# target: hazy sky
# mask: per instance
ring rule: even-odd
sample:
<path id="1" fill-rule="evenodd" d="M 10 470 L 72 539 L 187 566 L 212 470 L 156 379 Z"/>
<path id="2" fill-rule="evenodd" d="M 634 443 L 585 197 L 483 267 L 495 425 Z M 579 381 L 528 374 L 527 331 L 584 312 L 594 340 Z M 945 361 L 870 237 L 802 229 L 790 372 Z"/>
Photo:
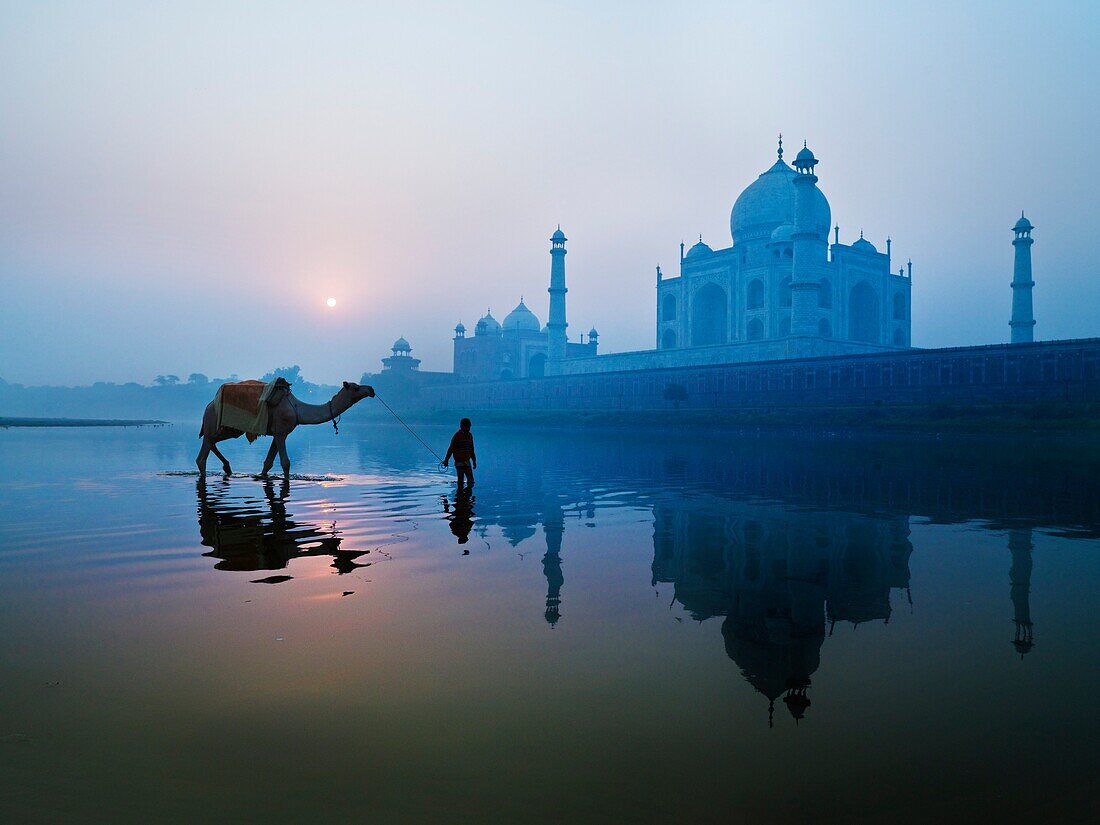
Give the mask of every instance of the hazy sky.
<path id="1" fill-rule="evenodd" d="M 27 383 L 150 380 L 159 372 L 256 375 L 295 362 L 311 380 L 334 381 L 377 370 L 393 339 L 406 335 L 426 369 L 450 369 L 451 329 L 460 318 L 470 327 L 489 306 L 499 320 L 524 296 L 542 321 L 546 320 L 549 236 L 559 221 L 568 236 L 569 318 L 573 334 L 597 325 L 605 352 L 654 346 L 654 264 L 676 272 L 680 239 L 729 246 L 729 211 L 738 193 L 774 161 L 775 134 L 781 130 L 792 148 L 808 137 L 842 240 L 894 238 L 895 261 L 913 258 L 913 344 L 931 346 L 1005 341 L 1009 331 L 1012 226 L 1023 207 L 1034 222 L 1037 338 L 1100 335 L 1100 267 L 1097 263 L 1100 3 L 971 2 L 892 4 L 870 3 L 296 3 L 7 3 L 0 11 L 0 378 Z"/>

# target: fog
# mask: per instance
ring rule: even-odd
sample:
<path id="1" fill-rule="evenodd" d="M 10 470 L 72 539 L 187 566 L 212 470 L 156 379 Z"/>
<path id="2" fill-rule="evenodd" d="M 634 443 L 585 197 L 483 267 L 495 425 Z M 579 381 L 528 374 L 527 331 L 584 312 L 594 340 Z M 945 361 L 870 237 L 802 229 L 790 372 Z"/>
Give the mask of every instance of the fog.
<path id="1" fill-rule="evenodd" d="M 774 161 L 777 131 L 793 146 L 808 138 L 843 243 L 863 233 L 881 249 L 889 234 L 896 262 L 913 258 L 913 345 L 939 346 L 1008 340 L 1013 225 L 1023 208 L 1034 223 L 1037 339 L 1096 336 L 1100 281 L 1089 243 L 1100 217 L 1091 163 L 1100 120 L 1095 100 L 1097 5 L 1076 3 L 925 3 L 901 12 L 872 3 L 558 4 L 160 4 L 7 2 L 0 18 L 0 379 L 28 384 L 152 381 L 158 373 L 257 376 L 292 362 L 313 382 L 334 383 L 376 370 L 394 338 L 406 336 L 426 369 L 450 369 L 451 330 L 460 319 L 469 326 L 490 306 L 499 320 L 523 297 L 545 323 L 550 234 L 559 222 L 567 235 L 570 329 L 599 328 L 602 352 L 648 348 L 654 344 L 654 265 L 675 274 L 681 240 L 729 246 L 729 211 L 738 194 Z"/>

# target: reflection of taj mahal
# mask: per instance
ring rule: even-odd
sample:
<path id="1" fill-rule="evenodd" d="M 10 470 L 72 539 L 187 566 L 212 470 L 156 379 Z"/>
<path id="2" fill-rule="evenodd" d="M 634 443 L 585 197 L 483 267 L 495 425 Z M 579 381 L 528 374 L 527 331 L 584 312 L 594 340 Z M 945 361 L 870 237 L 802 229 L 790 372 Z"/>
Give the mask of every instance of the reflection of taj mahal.
<path id="1" fill-rule="evenodd" d="M 746 680 L 769 700 L 769 719 L 780 697 L 797 721 L 811 704 L 808 690 L 819 663 L 821 645 L 838 622 L 890 621 L 892 589 L 908 590 L 911 546 L 907 516 L 873 517 L 841 512 L 794 513 L 776 504 L 724 501 L 707 497 L 696 506 L 655 506 L 653 583 L 672 583 L 676 600 L 697 620 L 723 616 L 722 634 L 728 656 L 737 664 Z"/>
<path id="2" fill-rule="evenodd" d="M 748 361 L 898 350 L 910 346 L 910 299 L 912 264 L 892 272 L 890 238 L 883 253 L 862 236 L 850 245 L 840 243 L 827 200 L 817 185 L 816 159 L 805 145 L 797 154 L 793 168 L 784 161 L 781 137 L 776 161 L 738 196 L 730 217 L 732 246 L 714 250 L 701 239 L 685 253 L 681 243 L 679 276 L 667 277 L 657 268 L 656 350 L 598 356 L 598 334 L 595 328 L 571 342 L 567 334 L 565 255 L 567 238 L 560 228 L 552 234 L 548 322 L 544 327 L 523 300 L 500 324 L 489 311 L 476 324 L 471 337 L 461 322 L 455 328 L 453 373 L 464 380 L 489 380 Z"/>

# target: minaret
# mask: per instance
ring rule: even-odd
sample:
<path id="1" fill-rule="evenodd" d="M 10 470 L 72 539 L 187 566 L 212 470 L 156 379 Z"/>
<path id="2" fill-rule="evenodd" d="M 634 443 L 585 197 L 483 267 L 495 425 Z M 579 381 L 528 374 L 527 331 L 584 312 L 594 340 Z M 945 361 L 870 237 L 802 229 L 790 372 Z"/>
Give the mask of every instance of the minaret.
<path id="1" fill-rule="evenodd" d="M 544 618 L 553 628 L 560 619 L 561 589 L 564 583 L 560 554 L 564 530 L 564 517 L 560 507 L 553 507 L 544 515 L 543 524 L 547 550 L 542 560 L 543 572 L 547 582 L 547 594 L 545 603 Z"/>
<path id="2" fill-rule="evenodd" d="M 1033 626 L 1030 614 L 1029 595 L 1032 571 L 1032 529 L 1027 527 L 1009 529 L 1008 544 L 1012 559 L 1010 571 L 1010 594 L 1014 609 L 1015 637 L 1012 644 L 1022 657 L 1033 648 Z"/>
<path id="3" fill-rule="evenodd" d="M 814 336 L 818 334 L 817 301 L 819 288 L 818 265 L 823 258 L 822 249 L 828 240 L 819 237 L 813 225 L 813 193 L 818 179 L 813 170 L 818 161 L 805 144 L 795 159 L 794 166 L 797 173 L 792 181 L 795 187 L 795 224 L 792 236 L 793 245 L 791 331 L 792 336 Z"/>
<path id="4" fill-rule="evenodd" d="M 547 327 L 548 339 L 548 363 L 553 371 L 566 357 L 567 328 L 566 313 L 566 300 L 565 257 L 566 253 L 565 244 L 567 240 L 559 225 L 551 237 L 552 248 L 550 252 L 552 259 L 550 285 L 548 290 L 550 297 Z"/>
<path id="5" fill-rule="evenodd" d="M 1035 322 L 1033 312 L 1032 291 L 1034 284 L 1032 277 L 1031 248 L 1033 241 L 1031 237 L 1033 226 L 1021 211 L 1021 217 L 1013 227 L 1015 255 L 1013 280 L 1011 285 L 1013 292 L 1011 324 L 1011 343 L 1033 342 Z"/>

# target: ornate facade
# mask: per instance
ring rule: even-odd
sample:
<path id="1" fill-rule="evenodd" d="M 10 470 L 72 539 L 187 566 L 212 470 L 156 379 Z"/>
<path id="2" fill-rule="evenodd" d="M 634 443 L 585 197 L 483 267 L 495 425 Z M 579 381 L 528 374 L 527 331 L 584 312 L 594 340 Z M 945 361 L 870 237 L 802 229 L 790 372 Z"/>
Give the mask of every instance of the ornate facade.
<path id="1" fill-rule="evenodd" d="M 732 354 L 731 361 L 768 360 L 767 352 L 755 343 L 793 338 L 808 341 L 806 346 L 787 347 L 785 357 L 827 353 L 808 345 L 810 339 L 847 342 L 844 353 L 908 348 L 911 340 L 911 264 L 892 273 L 890 238 L 883 253 L 862 235 L 850 246 L 839 242 L 839 227 L 833 227 L 829 203 L 817 185 L 816 159 L 806 146 L 799 152 L 793 167 L 786 165 L 780 138 L 777 161 L 740 194 L 733 207 L 730 220 L 732 245 L 714 250 L 701 239 L 684 254 L 682 243 L 679 277 L 667 278 L 657 269 L 657 350 L 672 350 L 746 343 Z"/>

